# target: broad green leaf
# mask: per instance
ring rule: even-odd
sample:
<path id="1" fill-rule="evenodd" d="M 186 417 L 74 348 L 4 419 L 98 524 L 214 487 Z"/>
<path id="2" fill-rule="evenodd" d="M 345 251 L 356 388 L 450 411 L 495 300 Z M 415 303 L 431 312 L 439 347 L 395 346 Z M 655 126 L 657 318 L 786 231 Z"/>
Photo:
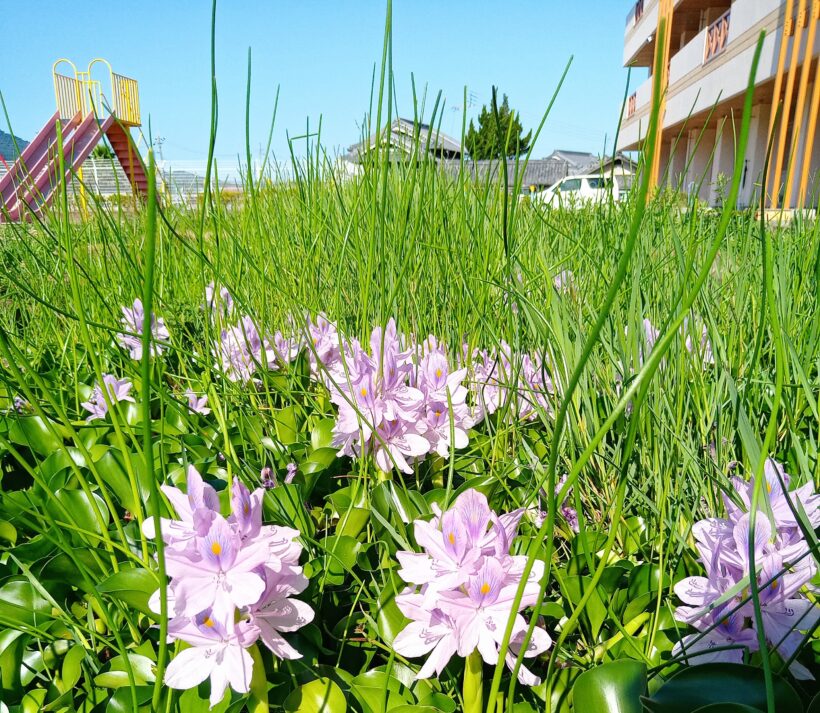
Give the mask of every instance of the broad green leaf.
<path id="1" fill-rule="evenodd" d="M 579 676 L 573 685 L 572 692 L 573 705 L 576 711 L 594 711 L 598 713 L 641 713 L 643 709 L 640 698 L 646 691 L 647 683 L 647 669 L 645 663 L 629 660 L 620 660 L 592 668 Z"/>
<path id="2" fill-rule="evenodd" d="M 16 542 L 17 538 L 17 529 L 9 522 L 4 520 L 0 520 L 0 541 L 5 541 L 13 546 Z"/>
<path id="3" fill-rule="evenodd" d="M 766 711 L 766 688 L 761 669 L 747 665 L 724 663 L 706 663 L 681 669 L 649 698 L 642 699 L 646 709 L 652 713 L 694 713 L 697 709 L 713 703 L 739 703 Z M 774 675 L 774 691 L 777 710 L 800 713 L 804 710 L 797 692 L 782 677 Z"/>
<path id="4" fill-rule="evenodd" d="M 111 696 L 105 709 L 106 713 L 133 713 L 132 694 L 130 688 L 120 688 L 114 692 Z M 139 713 L 150 713 L 149 708 L 153 692 L 153 686 L 138 686 L 134 689 L 139 707 Z"/>
<path id="5" fill-rule="evenodd" d="M 329 678 L 318 678 L 296 688 L 284 701 L 284 710 L 290 713 L 345 713 L 347 706 L 344 694 L 339 686 Z"/>
<path id="6" fill-rule="evenodd" d="M 26 416 L 14 419 L 8 433 L 8 438 L 12 443 L 29 447 L 39 455 L 45 457 L 62 448 L 62 439 L 54 433 L 40 416 Z"/>
<path id="7" fill-rule="evenodd" d="M 150 597 L 159 586 L 158 580 L 154 572 L 141 568 L 133 568 L 131 569 L 124 569 L 110 576 L 96 587 L 98 592 L 109 595 L 150 616 L 155 616 L 148 606 L 148 601 Z"/>
<path id="8" fill-rule="evenodd" d="M 694 713 L 766 713 L 762 709 L 742 704 L 734 703 L 715 703 L 697 709 Z"/>
<path id="9" fill-rule="evenodd" d="M 41 627 L 51 621 L 51 604 L 39 594 L 29 581 L 22 579 L 8 582 L 0 588 L 0 622 L 16 622 L 23 627 Z"/>
<path id="10" fill-rule="evenodd" d="M 83 646 L 76 644 L 67 653 L 63 659 L 61 676 L 63 690 L 71 690 L 79 680 L 82 673 L 82 663 L 85 657 L 86 652 Z"/>

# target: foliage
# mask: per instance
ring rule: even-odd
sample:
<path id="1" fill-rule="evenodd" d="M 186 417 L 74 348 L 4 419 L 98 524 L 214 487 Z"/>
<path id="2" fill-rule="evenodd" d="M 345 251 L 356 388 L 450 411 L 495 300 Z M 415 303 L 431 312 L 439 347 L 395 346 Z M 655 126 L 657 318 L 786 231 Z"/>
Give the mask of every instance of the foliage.
<path id="1" fill-rule="evenodd" d="M 500 107 L 484 105 L 479 113 L 477 129 L 471 118 L 465 139 L 465 146 L 473 161 L 503 157 L 515 157 L 524 154 L 529 150 L 532 137 L 532 129 L 525 136 L 518 113 L 510 109 L 508 97 L 505 93 Z"/>

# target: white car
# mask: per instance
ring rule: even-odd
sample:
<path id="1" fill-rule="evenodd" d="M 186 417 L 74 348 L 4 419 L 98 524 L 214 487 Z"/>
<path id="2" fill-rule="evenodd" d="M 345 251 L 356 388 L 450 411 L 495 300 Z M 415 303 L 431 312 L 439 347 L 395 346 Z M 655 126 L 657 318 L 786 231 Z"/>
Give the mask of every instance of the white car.
<path id="1" fill-rule="evenodd" d="M 620 195 L 620 189 L 617 181 L 613 181 L 611 177 L 599 175 L 578 175 L 565 177 L 547 189 L 531 195 L 531 201 L 555 208 L 574 208 L 589 204 L 604 203 L 610 199 L 614 202 L 618 202 Z"/>

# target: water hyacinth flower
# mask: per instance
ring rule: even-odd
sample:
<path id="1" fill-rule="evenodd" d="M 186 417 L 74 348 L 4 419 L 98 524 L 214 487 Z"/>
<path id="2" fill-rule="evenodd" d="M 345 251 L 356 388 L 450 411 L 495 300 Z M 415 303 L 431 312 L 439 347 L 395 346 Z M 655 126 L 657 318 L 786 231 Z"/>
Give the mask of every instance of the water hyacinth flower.
<path id="1" fill-rule="evenodd" d="M 410 657 L 428 657 L 416 676 L 418 680 L 440 673 L 454 654 L 465 658 L 478 651 L 485 662 L 491 665 L 497 664 L 504 631 L 511 616 L 515 618 L 511 642 L 506 658 L 507 665 L 512 669 L 528 624 L 520 612 L 536 603 L 539 591 L 539 583 L 544 573 L 543 564 L 537 560 L 523 588 L 523 595 L 518 610 L 513 610 L 513 602 L 526 565 L 526 556 L 509 554 L 524 509 L 499 516 L 490 509 L 485 496 L 475 490 L 467 490 L 458 497 L 451 508 L 443 513 L 439 509 L 431 521 L 418 520 L 414 521 L 414 535 L 423 552 L 400 551 L 396 554 L 401 566 L 397 574 L 410 586 L 396 597 L 397 606 L 410 621 L 394 640 L 392 646 L 399 655 Z M 527 658 L 537 656 L 551 646 L 551 639 L 544 629 L 536 627 L 525 654 Z M 523 665 L 519 670 L 519 680 L 526 685 L 538 685 L 541 680 Z"/>
<path id="2" fill-rule="evenodd" d="M 684 655 L 687 662 L 693 664 L 709 661 L 742 662 L 743 650 L 754 651 L 758 646 L 755 611 L 747 586 L 743 586 L 755 569 L 755 580 L 752 584 L 757 590 L 764 637 L 785 661 L 791 658 L 802 643 L 804 631 L 812 630 L 820 618 L 820 607 L 809 600 L 802 591 L 816 573 L 816 565 L 792 510 L 799 504 L 807 515 L 812 528 L 820 527 L 820 498 L 809 484 L 792 491 L 787 490 L 790 479 L 781 465 L 769 458 L 765 464 L 764 501 L 756 515 L 753 532 L 749 510 L 755 482 L 732 478 L 735 498 L 724 496 L 728 518 L 711 518 L 695 523 L 692 532 L 707 576 L 689 577 L 675 584 L 675 593 L 684 604 L 676 609 L 676 618 L 691 625 L 703 633 L 687 635 L 677 644 L 673 652 Z M 796 679 L 812 679 L 812 674 L 799 662 L 793 661 L 788 668 Z M 725 602 L 717 603 L 724 593 L 740 585 L 739 593 Z M 736 647 L 714 652 L 717 646 Z"/>
<path id="3" fill-rule="evenodd" d="M 461 448 L 468 444 L 467 432 L 473 422 L 465 402 L 468 390 L 461 384 L 468 370 L 451 370 L 446 356 L 440 348 L 428 351 L 416 362 L 422 349 L 399 336 L 394 319 L 383 328 L 377 326 L 371 333 L 368 353 L 356 340 L 340 341 L 336 328 L 322 319 L 317 319 L 317 324 L 311 327 L 316 358 L 328 358 L 322 364 L 331 400 L 339 408 L 332 441 L 342 455 L 357 457 L 371 453 L 378 467 L 387 473 L 395 467 L 406 473 L 412 473 L 412 464 L 432 451 L 446 458 L 451 447 Z M 451 440 L 451 427 L 455 429 L 455 437 Z"/>
<path id="4" fill-rule="evenodd" d="M 219 343 L 215 353 L 217 360 L 216 366 L 222 371 L 229 380 L 236 382 L 250 382 L 258 368 L 271 369 L 276 369 L 276 354 L 268 338 L 262 337 L 251 317 L 245 316 L 235 325 L 226 329 L 222 330 Z"/>
<path id="5" fill-rule="evenodd" d="M 169 641 L 181 640 L 192 646 L 176 656 L 166 669 L 165 684 L 173 688 L 190 688 L 210 677 L 212 707 L 222 699 L 228 685 L 240 694 L 249 691 L 253 663 L 247 649 L 259 640 L 280 658 L 297 659 L 302 655 L 282 637 L 282 633 L 294 631 L 312 621 L 314 613 L 310 606 L 291 598 L 305 589 L 307 582 L 298 563 L 302 548 L 295 540 L 301 533 L 290 528 L 262 525 L 262 488 L 251 492 L 236 478 L 231 487 L 231 514 L 225 518 L 219 511 L 219 500 L 213 487 L 206 483 L 194 467 L 190 465 L 187 475 L 187 494 L 172 486 L 163 485 L 162 490 L 175 509 L 177 519 L 160 519 L 168 575 Z M 156 523 L 153 517 L 143 522 L 143 533 L 150 538 L 156 537 Z M 159 611 L 159 593 L 158 589 L 148 602 L 154 611 Z"/>
<path id="6" fill-rule="evenodd" d="M 213 318 L 229 319 L 234 311 L 234 301 L 229 291 L 223 285 L 217 289 L 214 282 L 210 282 L 205 289 L 205 297 L 206 307 L 211 313 Z"/>
<path id="7" fill-rule="evenodd" d="M 123 318 L 121 320 L 123 327 L 128 333 L 121 333 L 117 335 L 117 340 L 120 346 L 128 351 L 131 359 L 139 361 L 142 357 L 142 338 L 145 315 L 142 301 L 137 297 L 131 307 L 122 307 Z M 158 318 L 152 313 L 151 318 L 151 356 L 157 357 L 165 348 L 159 341 L 168 341 L 170 336 L 162 318 Z"/>
<path id="8" fill-rule="evenodd" d="M 291 484 L 297 473 L 298 467 L 295 462 L 289 462 L 286 467 L 286 474 L 284 480 L 285 484 Z"/>
<path id="9" fill-rule="evenodd" d="M 191 412 L 202 415 L 206 415 L 210 414 L 211 410 L 207 405 L 208 403 L 208 398 L 205 394 L 199 396 L 189 388 L 186 391 L 186 395 L 188 402 L 188 407 Z"/>
<path id="10" fill-rule="evenodd" d="M 575 287 L 574 275 L 571 270 L 565 269 L 553 277 L 553 286 L 556 291 L 560 293 L 566 293 L 574 291 Z"/>
<path id="11" fill-rule="evenodd" d="M 81 404 L 91 414 L 85 419 L 89 422 L 98 419 L 104 419 L 108 412 L 109 404 L 125 401 L 134 402 L 134 398 L 129 394 L 133 386 L 129 380 L 125 379 L 118 380 L 113 374 L 103 374 L 103 386 L 96 384 L 88 401 Z M 103 387 L 108 398 L 108 403 L 103 392 Z"/>

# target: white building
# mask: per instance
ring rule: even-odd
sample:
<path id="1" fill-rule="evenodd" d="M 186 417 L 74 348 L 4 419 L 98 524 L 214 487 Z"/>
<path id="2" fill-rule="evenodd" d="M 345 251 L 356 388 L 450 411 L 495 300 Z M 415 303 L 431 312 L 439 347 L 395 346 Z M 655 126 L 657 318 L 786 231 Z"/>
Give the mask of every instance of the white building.
<path id="1" fill-rule="evenodd" d="M 719 203 L 722 191 L 738 160 L 744 163 L 739 205 L 759 204 L 768 140 L 773 136 L 773 151 L 765 188 L 766 208 L 817 208 L 820 191 L 820 141 L 817 137 L 820 108 L 820 0 L 637 0 L 626 19 L 623 65 L 649 68 L 650 75 L 628 99 L 618 144 L 620 150 L 639 150 L 648 128 L 653 88 L 652 69 L 657 51 L 663 46 L 661 85 L 663 118 L 659 159 L 653 169 L 654 182 L 691 193 L 712 204 Z M 756 46 L 761 30 L 766 32 L 757 75 L 748 147 L 745 156 L 737 156 L 735 145 L 740 126 L 744 96 Z M 662 27 L 666 31 L 667 43 L 657 42 Z"/>

